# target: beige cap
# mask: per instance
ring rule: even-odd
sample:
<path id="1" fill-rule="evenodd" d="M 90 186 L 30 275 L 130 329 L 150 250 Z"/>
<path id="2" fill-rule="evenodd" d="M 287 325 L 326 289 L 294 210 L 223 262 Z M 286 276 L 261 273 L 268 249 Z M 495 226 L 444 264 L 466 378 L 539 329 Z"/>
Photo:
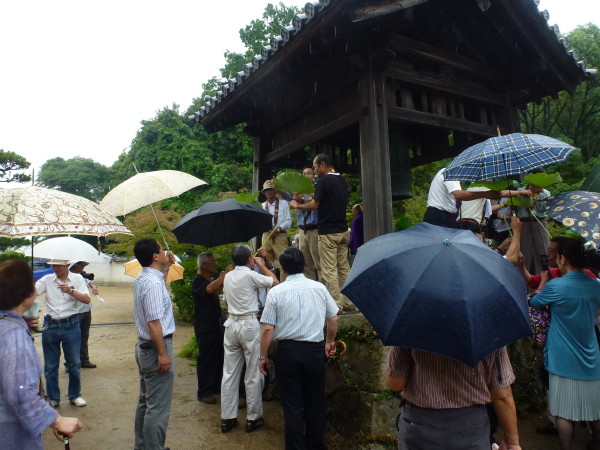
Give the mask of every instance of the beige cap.
<path id="1" fill-rule="evenodd" d="M 274 186 L 272 180 L 266 180 L 263 185 L 263 191 L 267 189 L 274 189 Z"/>
<path id="2" fill-rule="evenodd" d="M 66 265 L 70 264 L 70 262 L 69 260 L 59 259 L 53 259 L 48 262 L 49 265 Z"/>

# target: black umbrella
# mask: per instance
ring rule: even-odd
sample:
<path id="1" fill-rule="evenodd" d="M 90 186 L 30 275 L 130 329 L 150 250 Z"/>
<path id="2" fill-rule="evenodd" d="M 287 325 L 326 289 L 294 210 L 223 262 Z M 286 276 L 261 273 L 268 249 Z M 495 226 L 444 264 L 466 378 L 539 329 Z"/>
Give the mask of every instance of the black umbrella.
<path id="1" fill-rule="evenodd" d="M 187 243 L 201 245 L 207 247 L 212 247 L 229 243 L 244 242 L 272 228 L 273 215 L 254 204 L 240 202 L 230 199 L 219 202 L 208 202 L 198 209 L 188 214 L 179 221 L 172 230 L 180 243 Z"/>

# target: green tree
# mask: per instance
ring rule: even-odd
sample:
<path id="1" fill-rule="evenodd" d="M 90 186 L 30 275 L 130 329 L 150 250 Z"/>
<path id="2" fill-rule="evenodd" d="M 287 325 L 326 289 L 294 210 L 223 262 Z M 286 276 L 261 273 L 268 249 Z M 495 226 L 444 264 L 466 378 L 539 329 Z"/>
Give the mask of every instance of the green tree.
<path id="1" fill-rule="evenodd" d="M 66 160 L 60 157 L 47 160 L 41 167 L 37 182 L 40 185 L 49 188 L 54 188 L 95 201 L 101 200 L 108 190 L 107 183 L 111 176 L 111 169 L 88 158 L 77 157 Z"/>
<path id="2" fill-rule="evenodd" d="M 30 163 L 23 157 L 13 152 L 7 151 L 0 149 L 0 182 L 26 182 L 31 181 L 31 176 L 19 172 L 30 167 Z"/>
<path id="3" fill-rule="evenodd" d="M 555 99 L 548 97 L 543 99 L 539 104 L 531 103 L 520 114 L 523 131 L 527 133 L 535 133 L 547 135 L 566 141 L 581 149 L 584 160 L 588 160 L 593 157 L 600 154 L 600 141 L 598 137 L 600 133 L 600 82 L 597 77 L 592 77 L 578 87 L 573 95 L 562 91 Z M 579 59 L 587 61 L 588 67 L 600 67 L 600 28 L 592 23 L 575 28 L 567 37 L 571 46 L 579 53 Z"/>

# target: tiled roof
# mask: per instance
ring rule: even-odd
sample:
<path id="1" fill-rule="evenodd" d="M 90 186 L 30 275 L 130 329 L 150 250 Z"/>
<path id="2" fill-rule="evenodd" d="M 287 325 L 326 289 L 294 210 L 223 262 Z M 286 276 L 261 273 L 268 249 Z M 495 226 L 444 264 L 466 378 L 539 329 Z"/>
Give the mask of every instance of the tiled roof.
<path id="1" fill-rule="evenodd" d="M 291 24 L 282 28 L 279 36 L 272 36 L 268 45 L 262 47 L 261 54 L 253 57 L 251 61 L 244 65 L 243 70 L 237 72 L 236 77 L 226 80 L 222 80 L 221 89 L 213 96 L 206 96 L 204 105 L 194 115 L 190 115 L 187 119 L 199 122 L 218 106 L 224 99 L 250 79 L 265 66 L 271 63 L 275 54 L 284 51 L 287 44 L 306 28 L 311 22 L 324 13 L 335 3 L 342 3 L 347 0 L 314 0 L 307 3 L 304 8 L 304 13 L 294 16 Z M 554 33 L 555 37 L 564 47 L 564 51 L 570 55 L 583 73 L 588 77 L 596 76 L 596 69 L 588 69 L 585 60 L 581 60 L 576 50 L 569 48 L 569 43 L 567 37 L 561 37 L 558 25 L 548 25 L 548 29 Z M 539 12 L 547 22 L 550 16 L 547 9 Z M 483 11 L 488 0 L 477 0 Z M 539 7 L 539 0 L 523 0 L 531 2 Z"/>

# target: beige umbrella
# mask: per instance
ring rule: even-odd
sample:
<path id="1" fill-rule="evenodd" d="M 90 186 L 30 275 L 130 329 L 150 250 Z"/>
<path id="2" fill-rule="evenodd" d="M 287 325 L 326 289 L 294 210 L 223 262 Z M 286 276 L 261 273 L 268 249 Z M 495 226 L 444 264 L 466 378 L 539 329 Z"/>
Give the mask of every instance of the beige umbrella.
<path id="1" fill-rule="evenodd" d="M 171 265 L 168 272 L 166 280 L 167 283 L 178 280 L 183 279 L 184 267 L 176 263 Z M 125 274 L 130 276 L 135 277 L 142 271 L 142 267 L 138 260 L 134 259 L 124 264 Z"/>
<path id="2" fill-rule="evenodd" d="M 109 192 L 100 202 L 100 206 L 116 216 L 121 216 L 145 206 L 167 198 L 175 197 L 186 191 L 198 186 L 206 184 L 203 180 L 183 172 L 172 170 L 161 170 L 151 172 L 139 173 L 118 185 Z"/>
<path id="3" fill-rule="evenodd" d="M 11 189 L 4 188 L 0 190 L 0 236 L 9 238 L 39 235 L 72 234 L 103 236 L 114 234 L 132 234 L 118 219 L 95 203 L 87 199 L 60 191 L 33 186 Z"/>

